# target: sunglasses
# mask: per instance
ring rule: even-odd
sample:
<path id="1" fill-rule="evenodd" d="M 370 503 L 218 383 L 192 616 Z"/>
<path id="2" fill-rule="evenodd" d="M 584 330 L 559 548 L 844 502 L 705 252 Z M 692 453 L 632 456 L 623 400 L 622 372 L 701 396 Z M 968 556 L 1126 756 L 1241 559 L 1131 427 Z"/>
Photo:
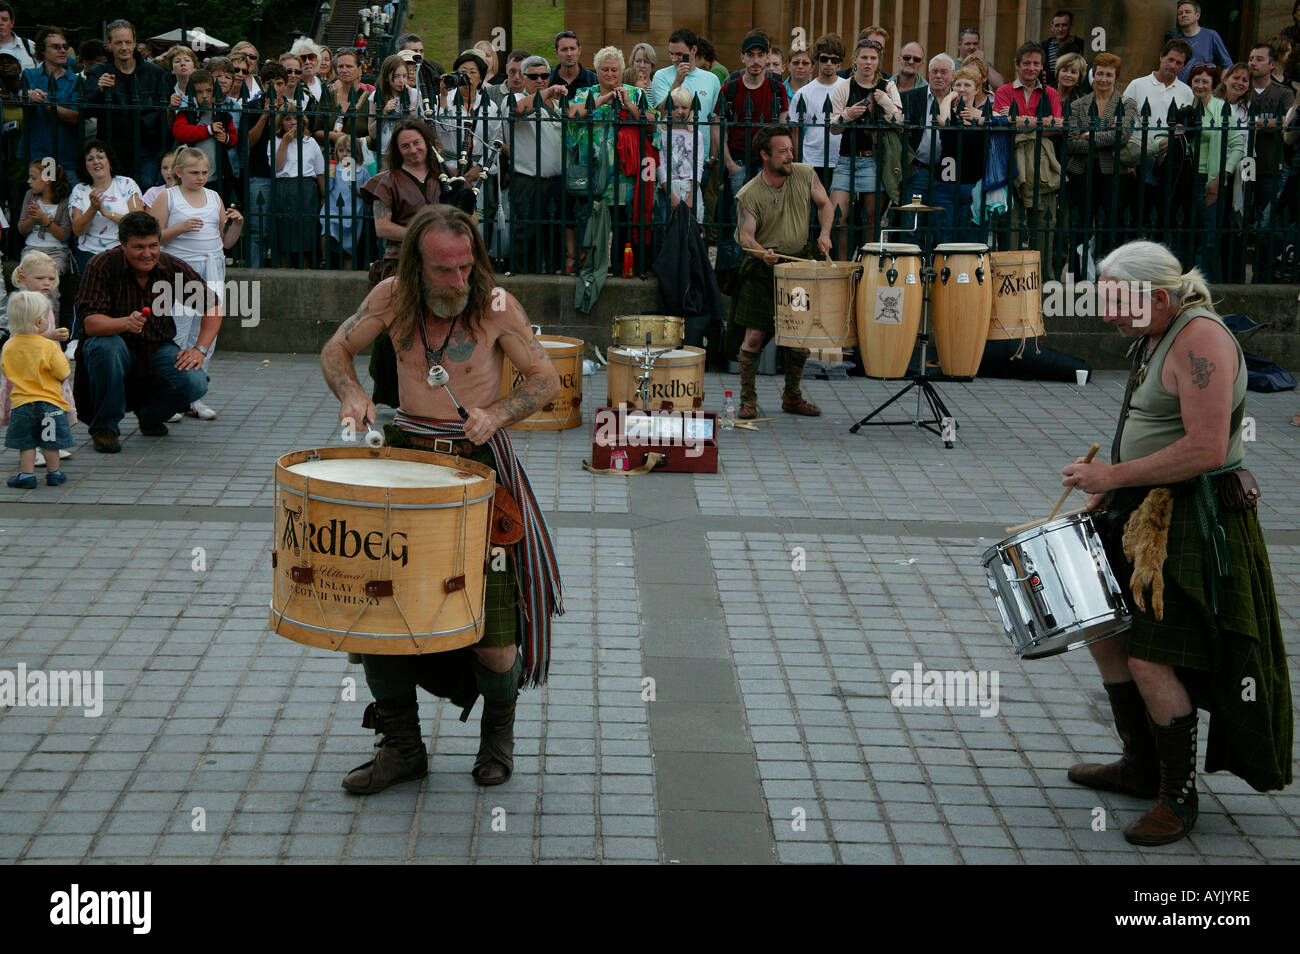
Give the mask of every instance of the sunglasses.
<path id="1" fill-rule="evenodd" d="M 842 57 L 831 55 L 819 55 L 818 60 L 822 63 L 836 63 L 842 61 Z"/>
<path id="2" fill-rule="evenodd" d="M 236 75 L 250 75 L 251 71 L 250 70 L 236 67 L 234 71 Z"/>
<path id="3" fill-rule="evenodd" d="M 305 61 L 311 61 L 313 62 L 317 60 L 317 55 L 313 53 L 304 53 L 301 58 Z"/>
<path id="4" fill-rule="evenodd" d="M 286 71 L 288 75 L 302 75 L 303 71 L 300 69 L 287 69 Z"/>
<path id="5" fill-rule="evenodd" d="M 543 81 L 549 79 L 549 73 L 542 72 L 544 73 L 538 73 L 524 74 L 528 80 Z"/>
<path id="6" fill-rule="evenodd" d="M 900 58 L 905 62 L 914 63 L 918 63 L 922 62 L 923 57 L 911 56 L 904 55 Z"/>
<path id="7" fill-rule="evenodd" d="M 66 50 L 70 48 L 68 44 L 47 43 L 44 45 L 50 49 L 57 50 Z"/>

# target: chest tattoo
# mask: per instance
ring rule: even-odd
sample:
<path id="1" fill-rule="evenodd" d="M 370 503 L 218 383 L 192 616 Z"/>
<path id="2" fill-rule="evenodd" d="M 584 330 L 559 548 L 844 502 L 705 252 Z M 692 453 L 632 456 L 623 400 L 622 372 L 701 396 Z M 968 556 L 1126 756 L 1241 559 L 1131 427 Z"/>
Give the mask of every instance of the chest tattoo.
<path id="1" fill-rule="evenodd" d="M 469 360 L 473 353 L 476 343 L 475 339 L 469 330 L 458 325 L 454 330 L 450 340 L 446 346 L 446 360 L 461 363 Z"/>

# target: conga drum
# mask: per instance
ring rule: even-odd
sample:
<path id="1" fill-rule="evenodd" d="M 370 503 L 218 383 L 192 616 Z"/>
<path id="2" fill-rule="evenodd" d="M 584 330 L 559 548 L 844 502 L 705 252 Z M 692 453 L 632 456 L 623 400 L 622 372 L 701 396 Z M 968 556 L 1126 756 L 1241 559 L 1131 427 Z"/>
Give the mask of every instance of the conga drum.
<path id="1" fill-rule="evenodd" d="M 678 348 L 684 343 L 685 324 L 683 317 L 658 315 L 621 315 L 614 318 L 613 330 L 611 344 L 628 347 L 646 347 L 646 334 L 650 334 L 650 348 Z"/>
<path id="2" fill-rule="evenodd" d="M 275 464 L 273 583 L 269 625 L 274 632 L 296 642 L 331 650 L 384 655 L 418 654 L 448 651 L 476 643 L 484 633 L 485 568 L 496 476 L 486 465 L 447 455 L 395 448 L 332 447 L 293 452 L 280 457 Z"/>
<path id="3" fill-rule="evenodd" d="M 977 373 L 988 336 L 992 308 L 993 286 L 988 246 L 977 243 L 944 243 L 935 246 L 934 263 L 936 278 L 931 291 L 931 315 L 939 361 L 945 374 L 957 377 L 971 377 Z"/>
<path id="4" fill-rule="evenodd" d="M 857 344 L 857 334 L 853 319 L 854 278 L 861 267 L 858 263 L 833 262 L 788 262 L 775 265 L 775 341 L 778 346 L 815 349 L 848 347 Z"/>
<path id="5" fill-rule="evenodd" d="M 859 350 L 867 376 L 882 378 L 900 378 L 905 376 L 916 342 L 923 305 L 923 289 L 921 281 L 922 260 L 920 246 L 904 243 L 868 243 L 862 247 L 862 274 L 856 294 L 856 319 Z"/>
<path id="6" fill-rule="evenodd" d="M 556 430 L 576 427 L 581 424 L 582 374 L 584 343 L 581 339 L 550 335 L 536 335 L 537 340 L 545 349 L 560 378 L 560 392 L 554 400 L 527 418 L 512 425 L 513 430 Z M 505 396 L 524 381 L 524 377 L 507 356 L 504 360 L 501 395 Z"/>
<path id="7" fill-rule="evenodd" d="M 994 252 L 990 254 L 994 291 L 990 325 L 987 340 L 1029 339 L 1045 335 L 1041 303 L 1041 255 L 1037 250 Z"/>
<path id="8" fill-rule="evenodd" d="M 705 349 L 692 346 L 685 346 L 660 354 L 655 360 L 649 375 L 648 398 L 644 410 L 699 410 L 703 407 L 704 393 Z M 611 347 L 608 356 L 608 407 L 618 407 L 621 403 L 633 407 L 642 407 L 641 398 L 637 395 L 638 384 L 643 373 L 641 365 L 645 349 Z"/>

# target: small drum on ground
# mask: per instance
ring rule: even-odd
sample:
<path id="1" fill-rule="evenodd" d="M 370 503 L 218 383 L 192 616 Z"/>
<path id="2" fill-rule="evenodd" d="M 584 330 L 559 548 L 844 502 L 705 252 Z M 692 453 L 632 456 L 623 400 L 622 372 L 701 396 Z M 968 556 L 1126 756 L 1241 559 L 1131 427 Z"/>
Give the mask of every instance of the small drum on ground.
<path id="1" fill-rule="evenodd" d="M 705 350 L 693 345 L 659 353 L 649 374 L 647 399 L 644 405 L 645 410 L 699 410 L 703 407 L 704 393 Z M 608 407 L 618 407 L 621 403 L 632 407 L 644 407 L 638 393 L 638 385 L 643 374 L 642 362 L 646 349 L 612 347 L 609 352 L 608 381 Z"/>
<path id="2" fill-rule="evenodd" d="M 567 429 L 579 426 L 583 417 L 581 412 L 584 344 L 581 339 L 549 335 L 536 335 L 537 340 L 545 349 L 560 378 L 560 392 L 554 400 L 529 417 L 512 425 L 511 429 L 528 430 L 550 430 Z M 503 398 L 523 382 L 524 377 L 507 356 L 504 360 L 501 394 Z"/>
<path id="3" fill-rule="evenodd" d="M 931 293 L 931 309 L 934 337 L 940 363 L 946 376 L 971 377 L 977 373 L 988 336 L 992 308 L 993 282 L 988 246 L 977 243 L 943 243 L 935 246 L 934 263 L 936 277 Z"/>
<path id="4" fill-rule="evenodd" d="M 651 335 L 650 348 L 680 347 L 684 343 L 685 325 L 683 317 L 658 315 L 621 315 L 614 318 L 613 330 L 611 344 L 628 347 L 646 347 L 646 333 Z"/>
<path id="5" fill-rule="evenodd" d="M 994 252 L 990 254 L 994 290 L 990 324 L 987 340 L 1022 340 L 1045 336 L 1041 303 L 1041 256 L 1039 251 Z"/>
<path id="6" fill-rule="evenodd" d="M 861 267 L 858 263 L 834 262 L 788 262 L 775 265 L 775 341 L 778 346 L 813 349 L 846 347 L 857 344 L 857 335 L 853 320 L 854 279 Z"/>
<path id="7" fill-rule="evenodd" d="M 862 275 L 856 294 L 856 319 L 859 348 L 865 373 L 872 378 L 901 378 L 905 376 L 916 343 L 923 304 L 923 289 L 921 281 L 922 258 L 920 246 L 903 243 L 868 243 L 862 247 Z"/>
<path id="8" fill-rule="evenodd" d="M 1078 648 L 1125 631 L 1131 626 L 1131 616 L 1090 512 L 1078 512 L 1046 521 L 1017 532 L 983 554 L 988 585 L 996 600 L 1005 631 L 1018 658 L 1038 659 Z"/>
<path id="9" fill-rule="evenodd" d="M 449 651 L 478 642 L 484 631 L 485 568 L 496 475 L 487 466 L 452 456 L 397 448 L 334 447 L 294 452 L 278 458 L 275 468 L 273 583 L 269 625 L 275 633 L 298 642 L 326 649 L 368 654 L 399 655 Z"/>

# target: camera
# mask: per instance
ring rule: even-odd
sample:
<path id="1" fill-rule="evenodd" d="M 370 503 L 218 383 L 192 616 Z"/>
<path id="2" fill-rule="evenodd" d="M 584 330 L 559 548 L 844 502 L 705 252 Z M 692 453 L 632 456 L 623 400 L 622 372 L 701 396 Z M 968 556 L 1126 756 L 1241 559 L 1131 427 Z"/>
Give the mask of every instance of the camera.
<path id="1" fill-rule="evenodd" d="M 458 87 L 472 85 L 469 77 L 463 71 L 457 71 L 443 75 L 442 82 L 444 88 L 449 89 Z"/>

